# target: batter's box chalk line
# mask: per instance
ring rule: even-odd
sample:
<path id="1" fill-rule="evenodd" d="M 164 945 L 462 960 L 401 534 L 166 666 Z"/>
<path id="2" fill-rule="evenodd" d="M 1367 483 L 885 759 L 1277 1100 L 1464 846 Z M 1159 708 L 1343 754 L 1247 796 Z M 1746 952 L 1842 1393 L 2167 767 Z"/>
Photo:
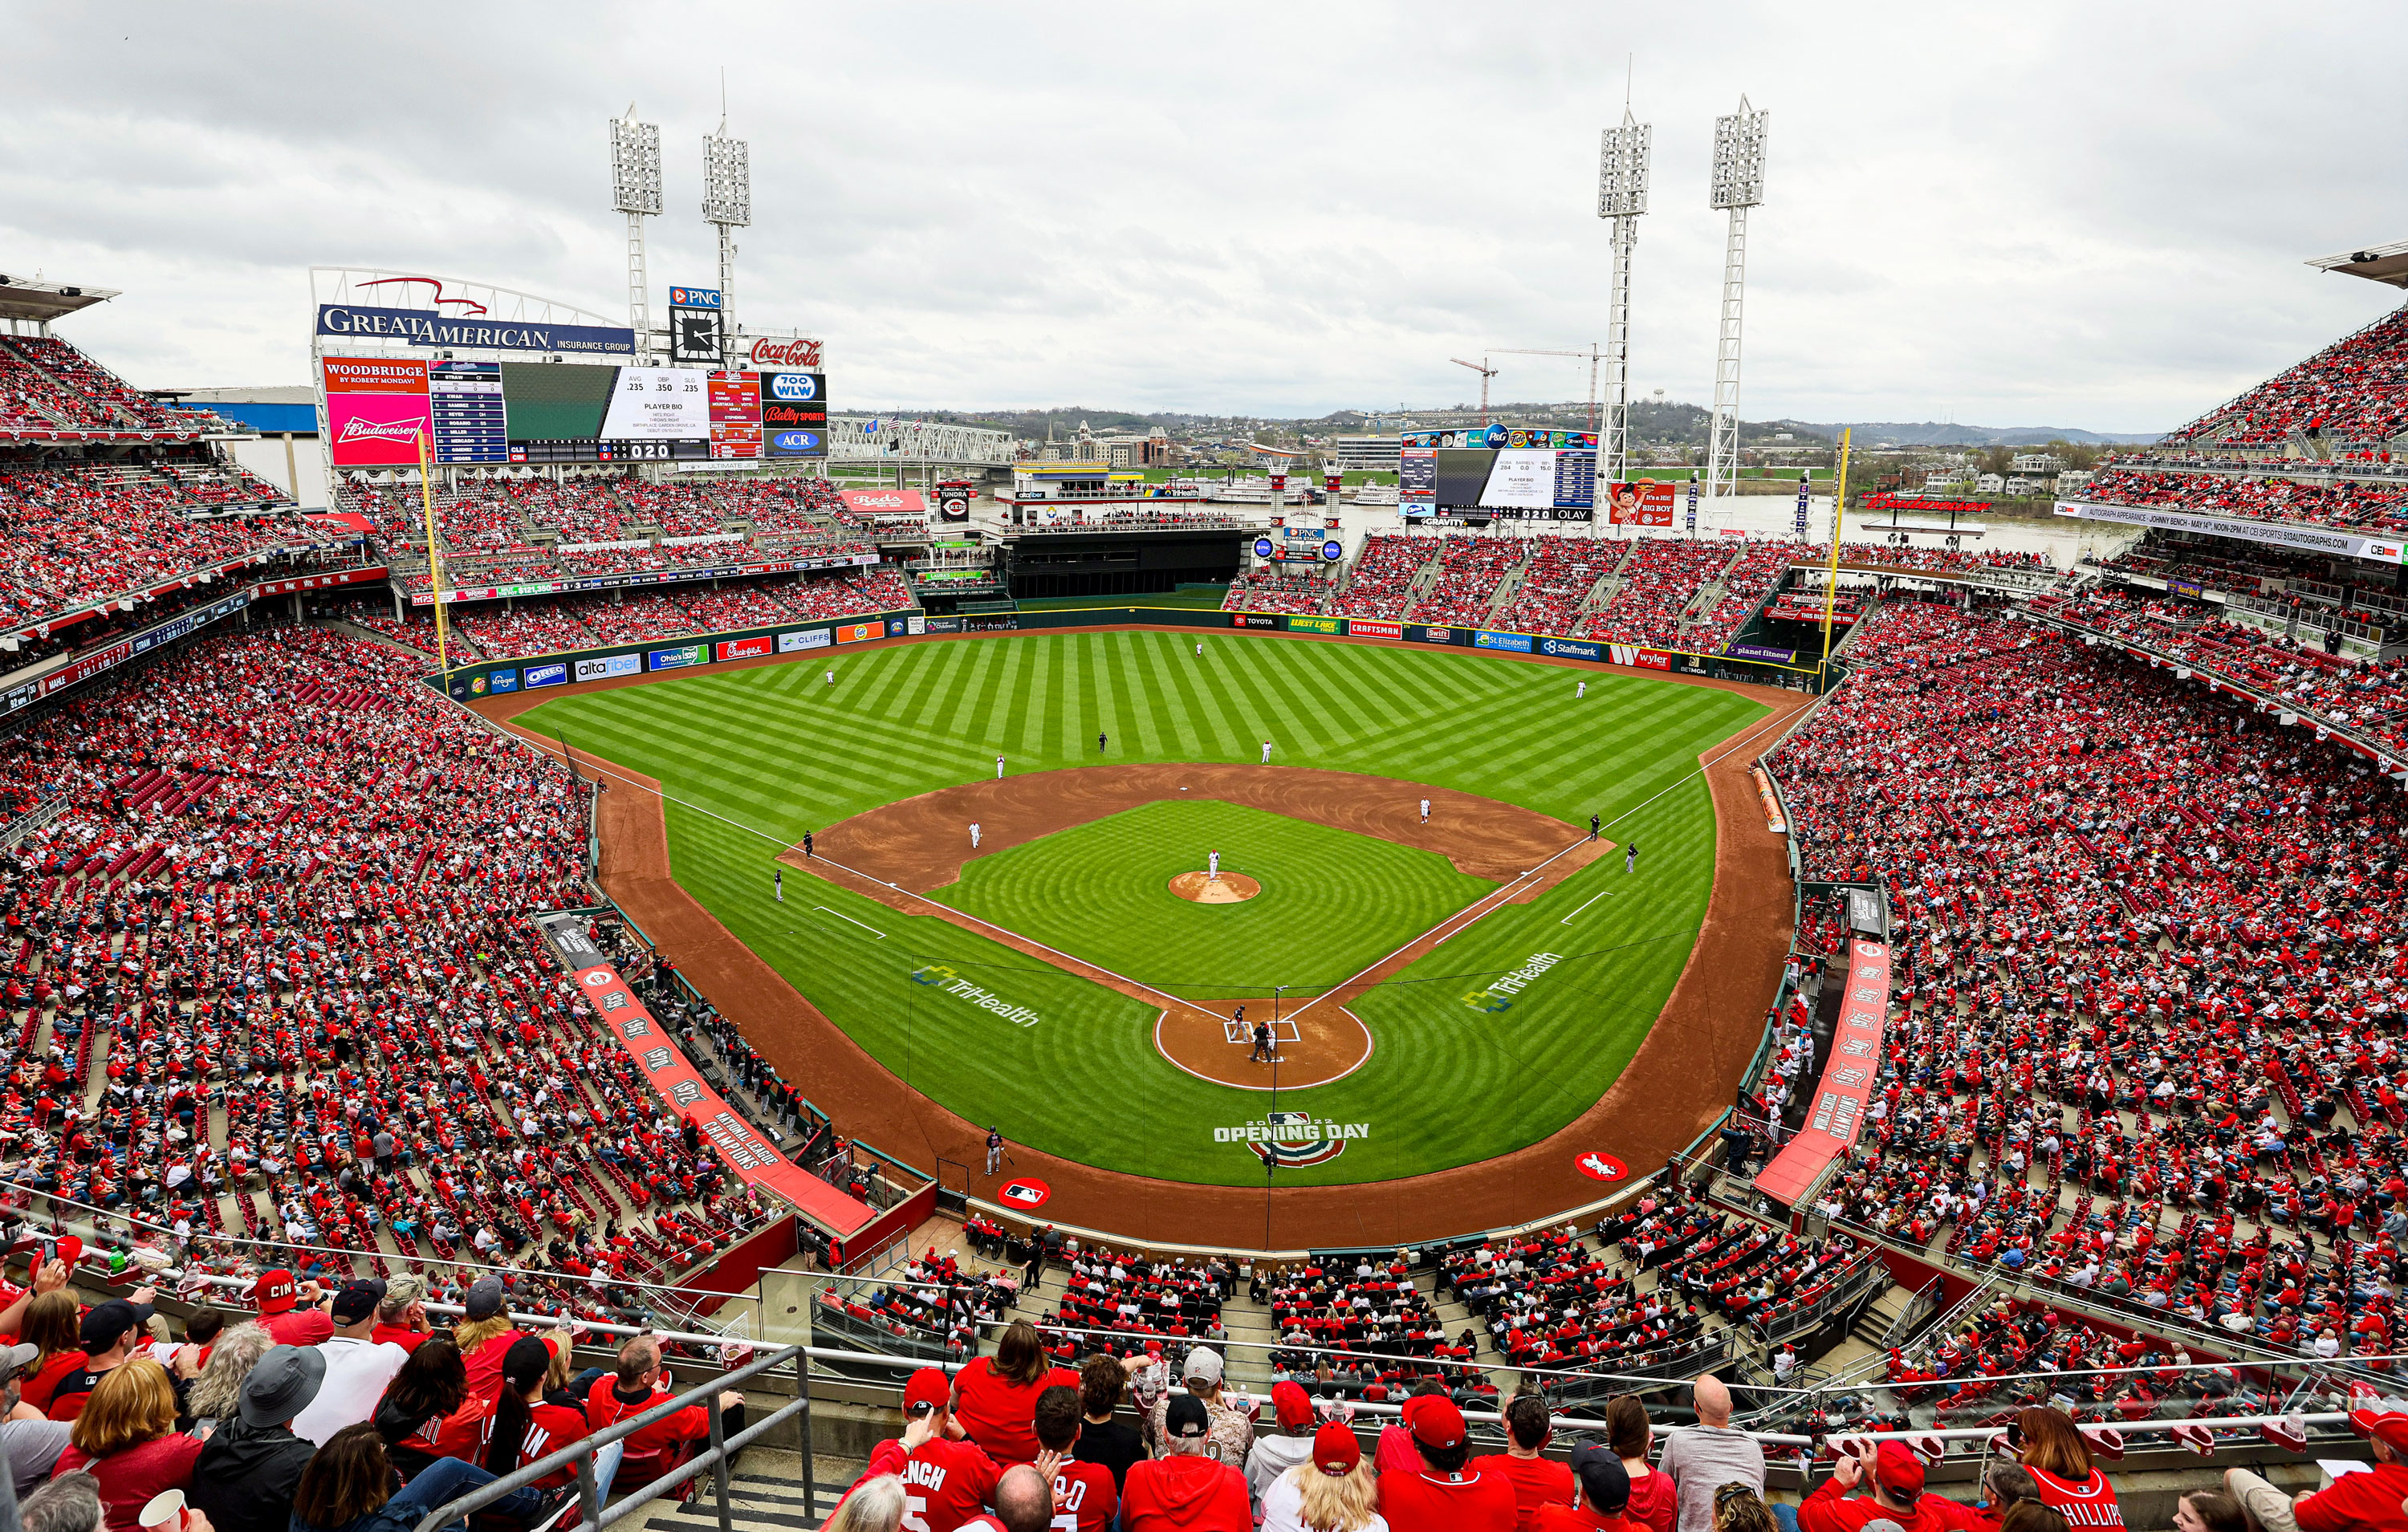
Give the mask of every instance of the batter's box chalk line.
<path id="1" fill-rule="evenodd" d="M 1253 1024 L 1224 1018 L 1225 1041 L 1234 1045 L 1251 1046 Z M 1271 1035 L 1274 1046 L 1283 1042 L 1301 1042 L 1300 1029 L 1297 1023 L 1290 1019 L 1283 1018 L 1271 1024 Z"/>

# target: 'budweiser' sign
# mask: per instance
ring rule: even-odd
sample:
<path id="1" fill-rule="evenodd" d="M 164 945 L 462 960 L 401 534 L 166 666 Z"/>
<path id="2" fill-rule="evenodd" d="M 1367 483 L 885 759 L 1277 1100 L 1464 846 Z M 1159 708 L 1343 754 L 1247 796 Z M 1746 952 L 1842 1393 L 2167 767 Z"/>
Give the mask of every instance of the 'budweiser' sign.
<path id="1" fill-rule="evenodd" d="M 341 442 L 370 440 L 416 441 L 421 428 L 417 422 L 408 420 L 380 422 L 355 416 L 346 422 L 337 439 Z"/>
<path id="2" fill-rule="evenodd" d="M 817 339 L 797 338 L 789 340 L 756 338 L 751 344 L 749 360 L 755 368 L 817 368 L 822 363 L 822 342 Z"/>

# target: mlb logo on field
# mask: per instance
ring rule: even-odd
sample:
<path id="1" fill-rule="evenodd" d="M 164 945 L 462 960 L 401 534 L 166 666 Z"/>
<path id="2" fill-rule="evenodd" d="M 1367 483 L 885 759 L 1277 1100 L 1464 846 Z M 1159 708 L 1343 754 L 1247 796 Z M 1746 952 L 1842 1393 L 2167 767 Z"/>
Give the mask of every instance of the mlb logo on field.
<path id="1" fill-rule="evenodd" d="M 1040 1206 L 1050 1198 L 1050 1186 L 1042 1181 L 1027 1178 L 1011 1181 L 999 1189 L 997 1196 L 1005 1202 L 1025 1209 L 1034 1209 Z"/>
<path id="2" fill-rule="evenodd" d="M 1266 1120 L 1275 1140 L 1289 1137 L 1282 1130 L 1300 1130 L 1312 1122 L 1312 1113 L 1306 1112 L 1286 1111 L 1267 1113 Z M 1302 1138 L 1301 1132 L 1295 1132 L 1294 1137 Z"/>

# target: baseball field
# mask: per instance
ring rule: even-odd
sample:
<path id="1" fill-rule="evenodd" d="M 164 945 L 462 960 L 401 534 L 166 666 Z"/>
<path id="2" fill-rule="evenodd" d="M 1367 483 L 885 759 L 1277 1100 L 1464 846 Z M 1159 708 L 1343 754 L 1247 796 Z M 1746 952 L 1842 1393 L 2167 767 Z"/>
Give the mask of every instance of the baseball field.
<path id="1" fill-rule="evenodd" d="M 1063 1161 L 1178 1182 L 1261 1187 L 1269 1153 L 1285 1186 L 1386 1181 L 1481 1162 L 1544 1138 L 1598 1103 L 1656 1022 L 1695 944 L 1715 870 L 1715 819 L 1698 757 L 1767 712 L 1736 692 L 1446 650 L 1119 630 L 908 643 L 563 695 L 516 713 L 515 724 L 660 784 L 670 867 L 681 887 L 892 1075 L 951 1112 Z M 1245 1029 L 1223 1024 L 1242 1004 L 1250 1025 L 1278 1009 L 1280 1066 L 1250 1062 Z M 1215 851 L 1236 897 L 1203 903 L 1172 888 Z M 811 1095 L 812 1060 L 780 1059 L 788 1077 Z"/>

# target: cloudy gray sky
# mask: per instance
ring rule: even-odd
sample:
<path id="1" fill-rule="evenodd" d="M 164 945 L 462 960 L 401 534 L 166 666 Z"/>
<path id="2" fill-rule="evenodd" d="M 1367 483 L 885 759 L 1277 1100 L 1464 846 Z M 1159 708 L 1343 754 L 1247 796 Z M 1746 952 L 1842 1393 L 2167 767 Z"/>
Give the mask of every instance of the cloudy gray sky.
<path id="1" fill-rule="evenodd" d="M 0 267 L 125 290 L 62 328 L 144 387 L 305 381 L 310 265 L 346 263 L 484 279 L 615 313 L 624 308 L 622 223 L 609 210 L 605 122 L 632 101 L 665 131 L 669 214 L 652 222 L 653 287 L 716 276 L 700 202 L 700 151 L 726 67 L 733 133 L 751 140 L 755 219 L 738 262 L 739 315 L 824 335 L 838 407 L 1069 405 L 1285 414 L 1469 399 L 1477 380 L 1446 360 L 1498 346 L 1577 348 L 1603 336 L 1608 243 L 1593 206 L 1598 129 L 1620 119 L 1626 56 L 1636 56 L 1635 110 L 1656 125 L 1653 212 L 1642 222 L 1634 279 L 1633 390 L 1710 398 L 1723 219 L 1706 206 L 1712 121 L 1745 93 L 1772 112 L 1767 202 L 1751 224 L 1744 414 L 1928 420 L 2163 430 L 2394 306 L 2398 292 L 2303 268 L 2303 257 L 2408 237 L 2398 67 L 2408 13 L 2395 5 L 1639 6 L 809 6 L 64 7 L 7 3 L 8 79 L 0 111 Z M 1585 364 L 1506 356 L 1500 398 L 1581 397 Z"/>

